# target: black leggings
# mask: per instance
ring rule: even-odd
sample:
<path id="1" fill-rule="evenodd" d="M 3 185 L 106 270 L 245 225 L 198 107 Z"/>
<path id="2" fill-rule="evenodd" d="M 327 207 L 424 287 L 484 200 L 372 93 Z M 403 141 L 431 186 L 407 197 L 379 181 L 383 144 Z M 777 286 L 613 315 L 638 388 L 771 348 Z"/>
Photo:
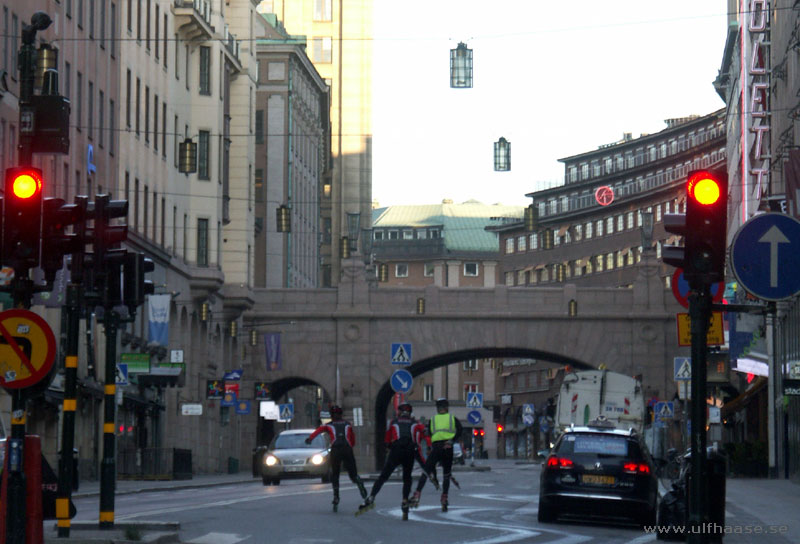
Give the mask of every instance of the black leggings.
<path id="1" fill-rule="evenodd" d="M 375 498 L 383 485 L 388 479 L 397 466 L 402 465 L 403 473 L 403 481 L 402 496 L 403 500 L 407 500 L 412 486 L 412 471 L 416 454 L 416 448 L 405 446 L 397 446 L 390 448 L 389 453 L 381 473 L 376 481 L 373 485 L 370 495 Z"/>
<path id="2" fill-rule="evenodd" d="M 442 486 L 442 493 L 447 494 L 449 490 L 453 458 L 453 450 L 452 446 L 445 448 L 445 441 L 434 442 L 425 464 L 423 473 L 420 477 L 417 487 L 417 491 L 421 491 L 427 480 L 427 474 L 435 474 L 435 468 L 437 463 L 441 463 L 443 471 Z"/>
<path id="3" fill-rule="evenodd" d="M 343 465 L 349 476 L 352 482 L 358 485 L 361 481 L 358 475 L 352 447 L 347 446 L 343 447 L 332 447 L 329 456 L 329 464 L 331 472 L 331 482 L 335 496 L 338 496 L 341 465 Z"/>

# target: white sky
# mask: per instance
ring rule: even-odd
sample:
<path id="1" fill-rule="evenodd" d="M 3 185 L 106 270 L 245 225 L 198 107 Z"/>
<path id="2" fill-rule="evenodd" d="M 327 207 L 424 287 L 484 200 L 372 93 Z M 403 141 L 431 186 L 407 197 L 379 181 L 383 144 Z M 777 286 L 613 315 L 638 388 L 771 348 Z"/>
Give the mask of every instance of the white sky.
<path id="1" fill-rule="evenodd" d="M 725 106 L 711 85 L 720 68 L 727 30 L 726 0 L 480 0 L 375 0 L 373 108 L 373 198 L 382 205 L 433 204 L 445 198 L 525 206 L 531 202 L 524 194 L 562 183 L 564 166 L 557 159 L 585 152 L 621 139 L 625 131 L 636 136 L 665 129 L 664 119 L 710 113 Z M 464 41 L 474 53 L 474 86 L 470 89 L 449 88 L 449 51 Z M 493 143 L 502 136 L 511 142 L 511 172 L 493 172 Z"/>

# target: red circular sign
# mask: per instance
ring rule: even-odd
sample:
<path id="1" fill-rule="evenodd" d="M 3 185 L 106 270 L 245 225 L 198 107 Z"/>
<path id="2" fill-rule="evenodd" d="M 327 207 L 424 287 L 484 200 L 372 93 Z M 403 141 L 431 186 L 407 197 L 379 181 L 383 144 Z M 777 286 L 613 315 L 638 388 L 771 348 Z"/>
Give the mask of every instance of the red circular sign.
<path id="1" fill-rule="evenodd" d="M 613 189 L 609 186 L 600 186 L 595 192 L 595 199 L 601 206 L 605 206 L 609 205 L 613 202 L 614 198 L 614 194 Z"/>
<path id="2" fill-rule="evenodd" d="M 671 287 L 673 293 L 677 301 L 684 307 L 688 309 L 689 305 L 688 297 L 690 288 L 688 283 L 684 277 L 682 268 L 676 268 L 672 276 Z M 711 285 L 710 289 L 713 302 L 717 303 L 723 300 L 725 288 L 724 282 L 718 282 Z"/>
<path id="3" fill-rule="evenodd" d="M 20 389 L 32 386 L 46 377 L 53 365 L 56 353 L 56 341 L 51 328 L 42 317 L 28 310 L 22 309 L 13 309 L 0 312 L 0 386 L 9 389 Z"/>

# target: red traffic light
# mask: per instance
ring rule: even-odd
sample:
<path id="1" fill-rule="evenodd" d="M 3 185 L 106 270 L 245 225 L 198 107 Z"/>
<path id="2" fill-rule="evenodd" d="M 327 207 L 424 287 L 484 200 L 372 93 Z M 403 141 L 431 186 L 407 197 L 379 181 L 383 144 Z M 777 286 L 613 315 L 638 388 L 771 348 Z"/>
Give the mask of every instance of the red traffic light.
<path id="1" fill-rule="evenodd" d="M 499 423 L 496 425 L 496 429 L 497 433 L 502 433 L 504 429 L 504 426 L 500 423 Z"/>
<path id="2" fill-rule="evenodd" d="M 10 182 L 12 194 L 17 198 L 26 200 L 40 195 L 42 190 L 42 184 L 43 184 L 41 172 L 37 169 L 19 169 L 13 173 Z"/>
<path id="3" fill-rule="evenodd" d="M 479 432 L 478 434 L 478 429 L 473 429 L 473 436 L 478 436 Z"/>
<path id="4" fill-rule="evenodd" d="M 709 206 L 718 202 L 721 196 L 721 188 L 720 181 L 708 171 L 698 171 L 689 178 L 687 186 L 687 191 L 689 198 L 704 206 Z"/>

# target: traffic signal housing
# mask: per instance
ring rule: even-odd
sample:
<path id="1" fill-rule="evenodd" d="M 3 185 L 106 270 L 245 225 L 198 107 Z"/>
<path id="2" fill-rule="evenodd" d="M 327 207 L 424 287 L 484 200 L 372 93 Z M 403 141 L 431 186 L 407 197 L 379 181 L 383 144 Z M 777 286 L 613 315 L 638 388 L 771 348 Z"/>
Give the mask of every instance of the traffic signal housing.
<path id="1" fill-rule="evenodd" d="M 76 199 L 76 204 L 66 204 L 64 200 L 59 198 L 45 198 L 43 204 L 42 239 L 42 253 L 40 265 L 44 272 L 46 284 L 50 284 L 54 282 L 56 274 L 63 266 L 63 257 L 68 254 L 82 254 L 85 242 L 84 237 L 86 213 L 86 201 Z M 75 226 L 72 233 L 66 233 L 67 228 L 70 224 Z M 73 268 L 72 273 L 78 272 Z M 80 276 L 76 279 L 80 281 Z"/>
<path id="2" fill-rule="evenodd" d="M 87 230 L 87 243 L 91 243 L 93 251 L 88 256 L 92 264 L 92 279 L 91 283 L 92 293 L 87 293 L 87 298 L 96 300 L 105 307 L 111 307 L 124 301 L 119 277 L 122 272 L 127 251 L 119 247 L 127 238 L 127 225 L 113 223 L 114 219 L 127 217 L 128 207 L 128 200 L 111 200 L 108 194 L 96 195 L 94 205 L 88 207 L 87 216 L 93 220 L 93 226 Z"/>
<path id="3" fill-rule="evenodd" d="M 14 167 L 6 169 L 5 175 L 3 209 L 2 264 L 13 267 L 17 275 L 26 276 L 28 270 L 39 265 L 43 193 L 43 178 L 41 169 L 30 167 Z"/>
<path id="4" fill-rule="evenodd" d="M 688 282 L 696 281 L 708 285 L 725 280 L 725 272 L 727 224 L 728 183 L 727 172 L 721 170 L 701 170 L 690 172 L 687 184 L 686 227 L 685 243 L 686 259 L 685 276 Z"/>
<path id="5" fill-rule="evenodd" d="M 124 257 L 123 274 L 123 302 L 128 308 L 130 316 L 136 313 L 136 308 L 144 304 L 146 295 L 150 295 L 154 293 L 154 286 L 153 282 L 144 278 L 146 273 L 154 271 L 154 262 L 143 254 L 139 253 L 129 253 Z"/>

